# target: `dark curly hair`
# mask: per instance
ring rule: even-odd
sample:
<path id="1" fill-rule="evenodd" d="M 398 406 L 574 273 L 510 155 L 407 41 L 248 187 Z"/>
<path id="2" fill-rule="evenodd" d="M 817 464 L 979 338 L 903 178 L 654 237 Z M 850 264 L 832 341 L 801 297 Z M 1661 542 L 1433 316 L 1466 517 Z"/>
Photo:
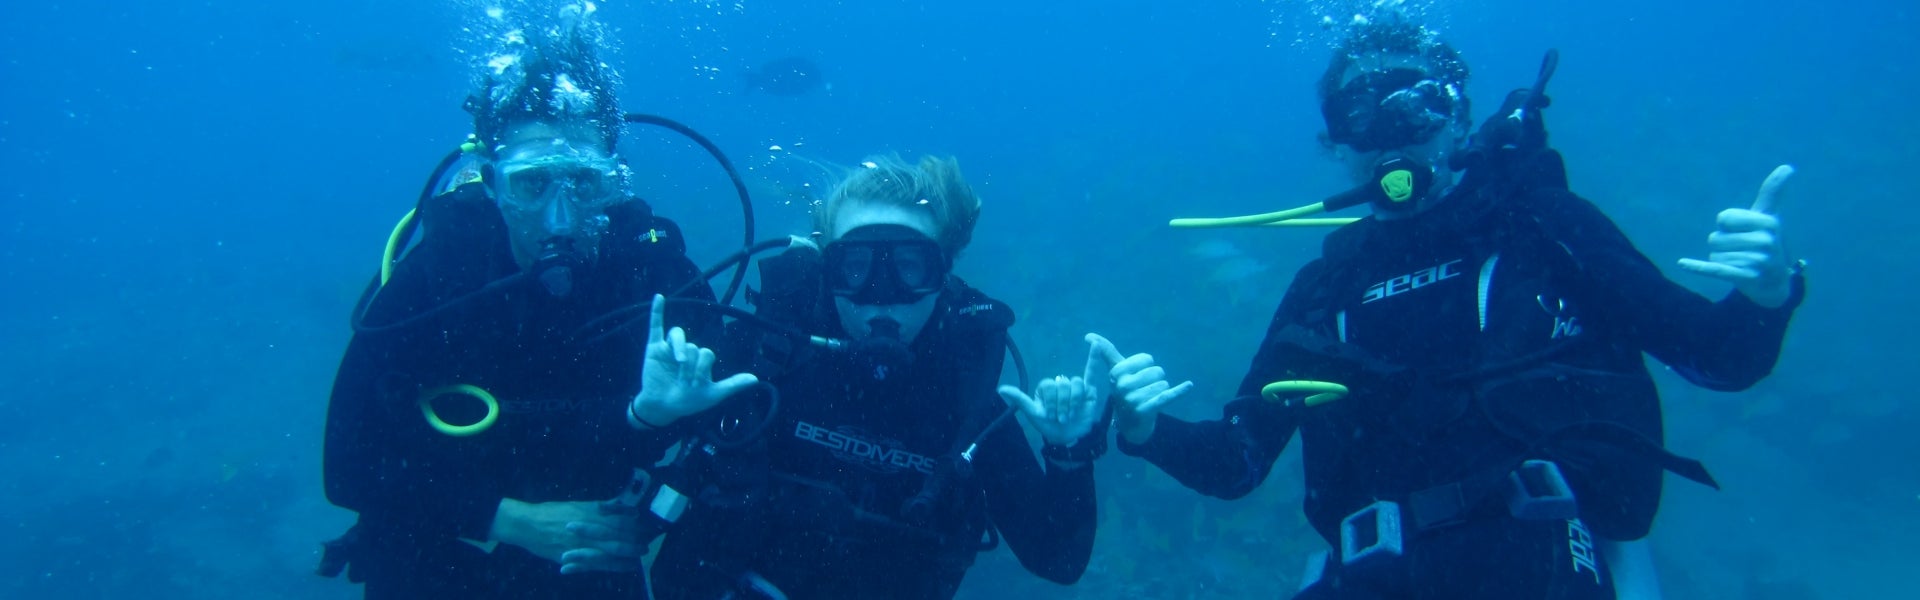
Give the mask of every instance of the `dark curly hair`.
<path id="1" fill-rule="evenodd" d="M 487 153 L 495 151 L 511 127 L 528 123 L 563 123 L 589 126 L 603 135 L 608 153 L 612 153 L 625 123 L 614 92 L 617 79 L 615 71 L 599 59 L 594 33 L 583 26 L 558 28 L 535 36 L 530 40 L 509 42 L 509 48 L 483 68 L 476 81 L 477 90 L 466 99 L 465 109 L 475 117 L 475 133 Z"/>
<path id="2" fill-rule="evenodd" d="M 1328 65 L 1317 85 L 1318 97 L 1323 101 L 1339 90 L 1346 72 L 1360 56 L 1375 54 L 1404 54 L 1422 57 L 1434 66 L 1432 76 L 1443 82 L 1456 85 L 1462 92 L 1459 119 L 1468 120 L 1467 100 L 1464 93 L 1469 77 L 1469 69 L 1458 51 L 1438 37 L 1436 33 L 1403 17 L 1388 16 L 1380 18 L 1363 19 L 1349 28 L 1347 37 L 1336 47 Z"/>

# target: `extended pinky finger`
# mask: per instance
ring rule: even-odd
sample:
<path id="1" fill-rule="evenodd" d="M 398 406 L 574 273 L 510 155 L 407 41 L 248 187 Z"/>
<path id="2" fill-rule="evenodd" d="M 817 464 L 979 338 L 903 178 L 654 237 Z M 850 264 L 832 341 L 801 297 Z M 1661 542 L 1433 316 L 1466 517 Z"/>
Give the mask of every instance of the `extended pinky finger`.
<path id="1" fill-rule="evenodd" d="M 1193 383 L 1188 381 L 1161 392 L 1142 404 L 1139 410 L 1143 412 L 1159 410 L 1164 405 L 1184 395 L 1193 387 Z"/>
<path id="2" fill-rule="evenodd" d="M 1727 281 L 1740 281 L 1754 278 L 1754 274 L 1751 270 L 1716 262 L 1705 261 L 1694 259 L 1681 259 L 1677 266 L 1694 273 Z"/>

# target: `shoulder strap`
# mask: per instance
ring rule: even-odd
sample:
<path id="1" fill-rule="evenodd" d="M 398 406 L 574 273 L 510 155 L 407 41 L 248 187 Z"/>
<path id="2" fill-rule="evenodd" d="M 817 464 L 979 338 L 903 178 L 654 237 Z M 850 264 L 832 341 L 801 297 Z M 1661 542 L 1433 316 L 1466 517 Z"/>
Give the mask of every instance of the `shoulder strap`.
<path id="1" fill-rule="evenodd" d="M 819 251 L 810 247 L 796 246 L 776 256 L 759 260 L 758 265 L 761 286 L 758 290 L 749 289 L 747 299 L 755 308 L 755 314 L 776 322 L 795 325 L 813 322 L 819 315 L 821 296 L 819 284 L 823 258 Z"/>
<path id="2" fill-rule="evenodd" d="M 1004 340 L 1005 332 L 1014 325 L 1016 318 L 1010 306 L 973 288 L 957 276 L 949 277 L 948 286 L 949 299 L 948 316 L 957 327 L 996 341 Z"/>
<path id="3" fill-rule="evenodd" d="M 644 260 L 653 260 L 662 256 L 679 257 L 686 255 L 686 244 L 676 223 L 653 212 L 651 206 L 638 197 L 609 208 L 607 212 L 613 223 L 611 234 L 624 243 L 631 244 Z"/>
<path id="4" fill-rule="evenodd" d="M 755 316 L 783 325 L 806 329 L 823 318 L 823 292 L 819 284 L 822 258 L 818 250 L 810 247 L 793 247 L 778 255 L 759 260 L 760 289 L 748 288 L 745 299 L 754 306 Z M 773 334 L 754 324 L 737 322 L 730 327 L 729 344 L 736 344 L 742 355 L 752 357 L 750 370 L 766 378 L 784 372 L 807 352 L 807 347 L 785 335 Z"/>

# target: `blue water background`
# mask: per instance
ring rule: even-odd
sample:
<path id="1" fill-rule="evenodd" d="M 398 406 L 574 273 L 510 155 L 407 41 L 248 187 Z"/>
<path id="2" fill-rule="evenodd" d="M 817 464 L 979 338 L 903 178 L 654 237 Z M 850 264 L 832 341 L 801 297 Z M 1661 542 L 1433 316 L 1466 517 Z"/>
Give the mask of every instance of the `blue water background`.
<path id="1" fill-rule="evenodd" d="M 321 497 L 318 468 L 325 403 L 352 302 L 371 273 L 389 226 L 410 206 L 429 168 L 472 127 L 459 105 L 467 91 L 481 3 L 336 1 L 334 2 L 13 2 L 0 24 L 0 302 L 0 598 L 346 598 L 358 589 L 310 575 L 318 544 L 352 521 Z M 845 165 L 877 152 L 956 154 L 985 200 L 985 216 L 959 273 L 1019 309 L 1018 339 L 1040 373 L 1077 370 L 1082 332 L 1104 332 L 1126 352 L 1147 351 L 1199 387 L 1171 413 L 1210 419 L 1235 386 L 1292 272 L 1317 252 L 1318 231 L 1170 231 L 1166 218 L 1266 211 L 1311 202 L 1343 184 L 1314 139 L 1320 125 L 1312 89 L 1332 39 L 1317 22 L 1353 14 L 1343 2 L 886 2 L 614 2 L 601 8 L 622 43 L 606 58 L 624 73 L 624 108 L 680 118 L 718 141 L 747 171 L 760 197 L 761 237 L 805 231 L 806 158 Z M 1492 0 L 1431 3 L 1428 17 L 1469 59 L 1479 118 L 1509 89 L 1528 84 L 1545 48 L 1564 52 L 1548 121 L 1579 192 L 1601 205 L 1658 265 L 1702 254 L 1715 211 L 1745 204 L 1775 163 L 1796 164 L 1783 211 L 1791 250 L 1810 261 L 1811 288 L 1774 377 L 1740 395 L 1700 391 L 1661 371 L 1671 447 L 1707 461 L 1726 489 L 1717 493 L 1675 479 L 1652 539 L 1668 598 L 1800 599 L 1905 596 L 1920 522 L 1920 413 L 1910 404 L 1915 358 L 1913 196 L 1919 44 L 1910 2 Z M 1092 569 L 1078 586 L 1062 589 L 1025 574 L 1004 550 L 980 560 L 961 597 L 1281 598 L 1297 584 L 1302 558 L 1319 545 L 1301 519 L 1298 451 L 1290 450 L 1260 492 L 1234 503 L 1200 498 L 1140 461 L 1115 454 L 1100 461 L 1102 527 Z M 644 196 L 687 228 L 697 262 L 715 261 L 738 243 L 736 206 L 721 174 L 688 142 L 643 130 L 628 139 Z M 744 91 L 743 68 L 789 54 L 817 60 L 833 88 L 795 99 Z M 1676 273 L 1676 279 L 1717 298 L 1726 286 Z"/>

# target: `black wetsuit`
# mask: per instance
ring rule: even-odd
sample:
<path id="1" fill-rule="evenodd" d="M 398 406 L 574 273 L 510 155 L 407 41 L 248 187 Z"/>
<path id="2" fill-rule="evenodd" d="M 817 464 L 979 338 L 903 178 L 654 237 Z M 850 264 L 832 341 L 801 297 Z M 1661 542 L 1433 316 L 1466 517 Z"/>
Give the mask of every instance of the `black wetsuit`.
<path id="1" fill-rule="evenodd" d="M 1590 537 L 1627 540 L 1645 536 L 1657 507 L 1664 469 L 1711 483 L 1700 465 L 1663 451 L 1659 402 L 1642 355 L 1648 353 L 1697 385 L 1726 392 L 1746 388 L 1770 373 L 1804 284 L 1796 274 L 1791 301 L 1779 309 L 1763 308 L 1736 292 L 1716 304 L 1666 279 L 1594 205 L 1559 188 L 1517 192 L 1468 180 L 1429 213 L 1399 221 L 1363 220 L 1329 235 L 1321 257 L 1303 267 L 1283 300 L 1248 373 L 1221 420 L 1189 423 L 1162 415 L 1146 445 L 1120 444 L 1123 452 L 1144 457 L 1194 490 L 1221 498 L 1240 498 L 1261 483 L 1295 431 L 1301 434 L 1306 472 L 1306 517 L 1335 548 L 1325 577 L 1301 597 L 1545 598 L 1613 596 Z M 1379 572 L 1357 573 L 1340 565 L 1341 520 L 1378 500 L 1394 501 L 1406 512 L 1406 556 Z M 1522 520 L 1507 514 L 1505 476 L 1523 459 L 1551 460 L 1562 469 L 1578 500 L 1579 520 Z M 1257 398 L 1266 384 L 1282 380 L 1318 380 L 1346 384 L 1351 395 L 1316 407 L 1290 407 Z"/>
<path id="2" fill-rule="evenodd" d="M 780 392 L 780 406 L 760 442 L 742 449 L 694 452 L 680 467 L 697 472 L 694 508 L 665 538 L 652 571 L 655 594 L 661 598 L 705 600 L 726 597 L 749 572 L 763 578 L 790 598 L 951 598 L 988 536 L 1002 536 L 1027 570 L 1063 585 L 1076 581 L 1089 562 L 1096 524 L 1092 466 L 1043 468 L 1012 417 L 988 431 L 971 453 L 970 476 L 952 473 L 961 452 L 1006 409 L 995 391 L 1001 374 L 1006 330 L 1014 321 L 1009 307 L 957 282 L 944 291 L 931 320 L 911 346 L 912 364 L 884 366 L 852 354 L 790 348 L 785 337 L 762 335 L 761 330 L 738 321 L 730 327 L 722 366 L 765 374 Z M 845 337 L 827 298 L 815 294 L 806 315 L 783 319 L 810 334 Z M 931 501 L 918 515 L 904 506 L 924 492 Z M 704 425 L 717 419 L 709 415 L 687 419 Z M 758 398 L 732 403 L 753 406 Z"/>
<path id="3" fill-rule="evenodd" d="M 637 391 L 646 327 L 634 325 L 595 343 L 569 339 L 582 324 L 615 308 L 643 302 L 698 278 L 698 270 L 686 257 L 678 229 L 637 199 L 609 210 L 610 226 L 599 258 L 574 276 L 574 289 L 564 298 L 553 297 L 529 277 L 461 301 L 455 299 L 517 272 L 499 212 L 475 183 L 432 199 L 420 208 L 424 234 L 370 306 L 363 324 L 381 328 L 454 301 L 452 307 L 389 331 L 355 334 L 340 365 L 331 399 L 325 444 L 325 489 L 330 502 L 359 513 L 359 523 L 343 549 L 352 580 L 365 582 L 367 598 L 643 598 L 646 591 L 641 573 L 560 575 L 556 564 L 504 543 L 488 552 L 465 540 L 486 541 L 499 501 L 598 501 L 614 498 L 660 444 L 626 424 L 624 408 Z M 456 383 L 474 385 L 494 395 L 501 406 L 496 423 L 479 434 L 456 438 L 430 427 L 417 400 L 424 391 Z M 479 402 L 470 398 L 439 401 L 439 413 L 451 424 L 474 423 L 484 413 Z M 669 324 L 717 334 L 718 320 L 709 313 L 669 310 Z M 694 295 L 712 297 L 703 281 Z"/>

